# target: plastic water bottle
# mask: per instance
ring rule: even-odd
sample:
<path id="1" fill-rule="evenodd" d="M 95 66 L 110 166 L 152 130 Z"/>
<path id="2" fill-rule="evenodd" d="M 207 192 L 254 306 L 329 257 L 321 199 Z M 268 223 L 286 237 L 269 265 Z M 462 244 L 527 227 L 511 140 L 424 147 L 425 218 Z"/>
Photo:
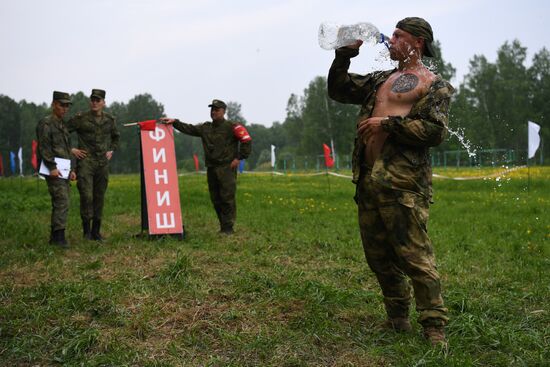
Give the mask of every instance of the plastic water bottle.
<path id="1" fill-rule="evenodd" d="M 377 27 L 370 23 L 364 22 L 351 25 L 343 25 L 327 22 L 322 22 L 319 28 L 318 37 L 320 47 L 326 50 L 331 50 L 351 45 L 355 43 L 358 40 L 374 44 L 379 43 L 384 43 L 388 47 L 387 41 L 390 39 L 380 32 Z"/>

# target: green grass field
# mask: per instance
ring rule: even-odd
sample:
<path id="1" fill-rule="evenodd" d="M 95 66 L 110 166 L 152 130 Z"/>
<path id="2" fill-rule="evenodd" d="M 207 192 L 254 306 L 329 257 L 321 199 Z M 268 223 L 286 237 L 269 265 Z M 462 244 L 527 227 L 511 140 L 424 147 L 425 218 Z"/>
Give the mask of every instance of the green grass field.
<path id="1" fill-rule="evenodd" d="M 379 288 L 364 259 L 357 226 L 354 186 L 348 179 L 333 177 L 275 176 L 243 175 L 239 176 L 237 235 L 227 237 L 219 235 L 215 215 L 211 206 L 204 175 L 180 176 L 181 207 L 188 238 L 181 242 L 171 238 L 151 241 L 134 236 L 140 231 L 139 176 L 112 176 L 107 196 L 103 231 L 108 239 L 104 244 L 82 241 L 76 185 L 72 187 L 68 232 L 71 248 L 65 251 L 48 245 L 50 204 L 45 182 L 30 178 L 0 179 L 0 366 L 462 366 L 550 366 L 550 168 L 531 168 L 529 185 L 525 168 L 486 180 L 434 180 L 435 197 L 429 226 L 451 319 L 448 329 L 449 351 L 433 349 L 421 338 L 417 323 L 412 333 L 400 334 L 379 331 L 374 327 L 385 319 Z M 457 177 L 488 175 L 500 170 L 447 170 L 436 173 Z"/>

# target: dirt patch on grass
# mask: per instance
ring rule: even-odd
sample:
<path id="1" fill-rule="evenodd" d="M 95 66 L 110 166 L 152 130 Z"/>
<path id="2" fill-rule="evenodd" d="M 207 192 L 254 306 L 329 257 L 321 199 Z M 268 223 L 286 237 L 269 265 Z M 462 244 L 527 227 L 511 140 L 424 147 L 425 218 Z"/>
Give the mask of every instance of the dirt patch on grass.
<path id="1" fill-rule="evenodd" d="M 29 266 L 24 266 L 22 267 L 18 264 L 10 267 L 10 268 L 0 271 L 0 284 L 9 285 L 15 288 L 31 287 L 41 283 L 49 281 L 51 278 L 50 272 L 43 262 L 37 262 Z"/>

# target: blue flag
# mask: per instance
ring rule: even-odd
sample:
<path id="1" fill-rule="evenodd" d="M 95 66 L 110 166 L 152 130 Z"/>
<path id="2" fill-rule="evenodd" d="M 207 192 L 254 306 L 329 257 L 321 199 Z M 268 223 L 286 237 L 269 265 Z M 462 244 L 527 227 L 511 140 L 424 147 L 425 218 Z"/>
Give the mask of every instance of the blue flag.
<path id="1" fill-rule="evenodd" d="M 241 160 L 239 164 L 239 168 L 238 168 L 240 173 L 242 173 L 244 169 L 245 162 L 244 158 L 243 160 Z"/>
<path id="2" fill-rule="evenodd" d="M 16 164 L 15 159 L 16 155 L 15 153 L 10 151 L 10 162 L 11 170 L 12 174 L 15 174 L 16 168 Z"/>

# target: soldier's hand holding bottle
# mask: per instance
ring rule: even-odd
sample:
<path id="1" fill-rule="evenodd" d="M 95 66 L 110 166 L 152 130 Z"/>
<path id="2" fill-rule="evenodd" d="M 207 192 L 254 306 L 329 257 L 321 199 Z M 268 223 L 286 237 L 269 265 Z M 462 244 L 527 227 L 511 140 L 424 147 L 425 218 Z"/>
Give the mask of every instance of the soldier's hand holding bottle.
<path id="1" fill-rule="evenodd" d="M 355 49 L 359 49 L 363 43 L 363 41 L 361 40 L 357 40 L 356 42 L 350 45 L 344 46 L 345 47 Z"/>

